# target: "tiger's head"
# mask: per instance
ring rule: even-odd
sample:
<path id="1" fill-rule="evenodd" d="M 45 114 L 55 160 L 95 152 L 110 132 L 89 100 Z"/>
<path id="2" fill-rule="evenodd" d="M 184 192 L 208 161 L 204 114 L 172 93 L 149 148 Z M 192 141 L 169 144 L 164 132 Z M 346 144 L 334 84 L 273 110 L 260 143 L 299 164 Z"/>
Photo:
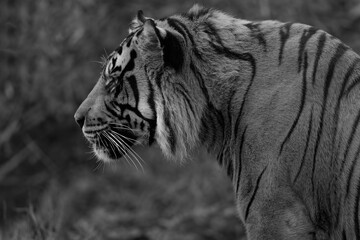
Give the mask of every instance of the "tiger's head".
<path id="1" fill-rule="evenodd" d="M 174 125 L 170 131 L 168 124 L 169 118 L 174 115 L 181 116 L 186 112 L 179 113 L 174 110 L 170 112 L 166 106 L 171 100 L 163 94 L 168 83 L 174 84 L 174 80 L 170 77 L 181 72 L 185 59 L 183 51 L 184 39 L 177 32 L 161 27 L 159 23 L 152 19 L 144 17 L 140 10 L 137 16 L 130 25 L 129 34 L 115 51 L 108 56 L 102 70 L 99 80 L 88 96 L 82 103 L 74 115 L 75 119 L 82 129 L 84 135 L 91 144 L 96 156 L 101 160 L 107 162 L 118 159 L 127 154 L 131 147 L 136 144 L 151 145 L 154 141 L 158 142 L 165 153 L 175 151 L 175 145 L 188 144 L 177 140 L 175 135 L 183 131 Z M 188 124 L 193 119 L 188 119 L 182 124 Z M 176 109 L 176 98 L 173 104 Z"/>

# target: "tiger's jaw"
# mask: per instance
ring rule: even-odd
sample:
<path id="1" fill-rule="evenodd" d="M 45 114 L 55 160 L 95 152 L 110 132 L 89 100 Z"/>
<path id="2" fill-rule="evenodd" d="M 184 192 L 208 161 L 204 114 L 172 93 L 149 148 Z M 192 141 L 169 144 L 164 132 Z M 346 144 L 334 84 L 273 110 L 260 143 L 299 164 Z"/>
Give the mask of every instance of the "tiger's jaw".
<path id="1" fill-rule="evenodd" d="M 123 129 L 120 131 L 109 126 L 107 126 L 95 131 L 90 131 L 83 128 L 84 137 L 91 143 L 94 154 L 96 155 L 98 159 L 104 162 L 111 162 L 119 159 L 126 155 L 134 150 L 131 149 L 135 143 L 141 143 L 137 136 L 133 133 L 131 129 L 125 130 Z"/>

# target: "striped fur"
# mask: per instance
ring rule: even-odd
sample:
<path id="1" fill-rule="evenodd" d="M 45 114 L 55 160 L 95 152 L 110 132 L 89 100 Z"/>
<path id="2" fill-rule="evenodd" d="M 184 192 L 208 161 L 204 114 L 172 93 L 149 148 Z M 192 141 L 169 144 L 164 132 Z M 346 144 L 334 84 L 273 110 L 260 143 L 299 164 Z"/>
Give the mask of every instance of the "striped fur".
<path id="1" fill-rule="evenodd" d="M 74 116 L 78 122 L 84 122 L 83 131 L 100 158 L 108 161 L 117 159 L 130 150 L 111 150 L 112 142 L 122 143 L 129 139 L 145 144 L 158 143 L 166 156 L 180 160 L 185 159 L 192 150 L 202 146 L 215 156 L 230 177 L 233 183 L 239 215 L 245 225 L 249 239 L 360 239 L 359 212 L 360 188 L 360 129 L 359 125 L 360 117 L 360 57 L 340 41 L 325 32 L 303 24 L 272 21 L 253 22 L 234 18 L 219 11 L 205 8 L 195 5 L 189 12 L 158 20 L 147 18 L 140 12 L 131 25 L 128 36 L 108 58 L 98 83 Z M 113 132 L 116 124 L 124 127 L 108 138 L 100 136 Z"/>

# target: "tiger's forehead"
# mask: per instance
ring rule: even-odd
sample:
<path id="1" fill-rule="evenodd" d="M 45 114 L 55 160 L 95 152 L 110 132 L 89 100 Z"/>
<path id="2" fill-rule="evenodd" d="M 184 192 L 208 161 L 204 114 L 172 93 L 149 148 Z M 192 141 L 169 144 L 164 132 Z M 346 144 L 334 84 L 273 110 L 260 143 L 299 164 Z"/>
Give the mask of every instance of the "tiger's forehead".
<path id="1" fill-rule="evenodd" d="M 130 60 L 131 56 L 130 55 L 131 46 L 130 48 L 130 42 L 125 39 L 116 50 L 111 53 L 107 60 L 107 61 L 104 72 L 105 76 L 111 76 L 120 74 L 121 72 Z"/>

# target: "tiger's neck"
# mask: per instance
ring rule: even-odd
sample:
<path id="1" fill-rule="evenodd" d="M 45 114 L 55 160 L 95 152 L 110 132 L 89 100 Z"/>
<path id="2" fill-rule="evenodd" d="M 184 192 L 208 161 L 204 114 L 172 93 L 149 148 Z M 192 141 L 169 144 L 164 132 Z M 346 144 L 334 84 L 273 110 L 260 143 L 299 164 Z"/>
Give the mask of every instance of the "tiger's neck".
<path id="1" fill-rule="evenodd" d="M 211 41 L 203 41 L 200 39 L 196 39 L 203 50 L 203 52 L 200 58 L 194 55 L 190 61 L 190 74 L 200 86 L 199 91 L 203 97 L 205 106 L 200 117 L 199 141 L 208 151 L 216 156 L 220 164 L 224 166 L 231 176 L 231 169 L 228 162 L 237 155 L 239 151 L 234 151 L 241 135 L 245 130 L 243 119 L 245 115 L 245 108 L 249 92 L 254 82 L 257 72 L 257 63 L 256 58 L 266 57 L 272 54 L 267 48 L 264 38 L 266 34 L 272 32 L 269 30 L 263 32 L 260 43 L 258 38 L 254 38 L 251 34 L 252 29 L 257 27 L 257 24 L 241 20 L 233 21 L 233 19 L 221 18 L 229 21 L 229 26 L 234 25 L 233 32 L 229 31 L 224 31 L 220 28 L 219 23 L 214 20 L 209 19 L 203 26 Z M 240 38 L 237 42 L 233 38 Z"/>
<path id="2" fill-rule="evenodd" d="M 195 28 L 202 29 L 201 33 L 193 34 L 193 48 L 198 50 L 193 50 L 185 54 L 185 72 L 180 76 L 181 80 L 166 84 L 170 81 L 162 81 L 163 90 L 167 88 L 172 90 L 162 92 L 164 101 L 163 108 L 157 110 L 165 117 L 158 120 L 158 126 L 162 126 L 162 130 L 158 132 L 160 145 L 166 155 L 171 158 L 182 159 L 187 157 L 189 150 L 196 148 L 201 145 L 218 158 L 218 161 L 228 169 L 226 160 L 231 155 L 236 156 L 238 152 L 234 150 L 245 129 L 244 119 L 247 100 L 251 88 L 258 71 L 257 59 L 268 58 L 272 53 L 269 49 L 277 49 L 264 40 L 272 37 L 273 29 L 262 29 L 261 34 L 254 37 L 252 33 L 259 28 L 258 24 L 247 21 L 234 19 L 228 16 L 222 17 L 214 16 L 189 30 L 195 33 Z M 221 28 L 225 24 L 227 28 Z M 219 18 L 222 22 L 217 22 Z"/>
<path id="3" fill-rule="evenodd" d="M 202 28 L 209 37 L 210 41 L 205 41 L 201 39 L 202 34 L 196 34 L 198 38 L 194 40 L 203 50 L 200 58 L 193 54 L 190 61 L 190 74 L 199 86 L 198 91 L 204 100 L 204 107 L 200 116 L 199 141 L 206 149 L 216 157 L 219 163 L 233 180 L 238 178 L 233 175 L 233 169 L 237 169 L 240 162 L 239 158 L 241 151 L 244 137 L 247 131 L 249 112 L 262 112 L 258 108 L 276 95 L 276 90 L 264 94 L 258 92 L 258 98 L 263 97 L 269 99 L 256 106 L 252 102 L 254 98 L 254 84 L 261 84 L 266 89 L 277 89 L 273 86 L 280 85 L 283 77 L 287 79 L 288 75 L 273 77 L 278 75 L 272 71 L 286 72 L 289 65 L 297 65 L 290 62 L 279 66 L 273 59 L 278 59 L 278 43 L 271 38 L 278 39 L 278 33 L 285 24 L 272 21 L 257 23 L 241 20 L 235 20 L 231 18 L 223 17 L 221 23 L 211 18 L 204 22 Z M 228 28 L 220 28 L 225 24 Z"/>

